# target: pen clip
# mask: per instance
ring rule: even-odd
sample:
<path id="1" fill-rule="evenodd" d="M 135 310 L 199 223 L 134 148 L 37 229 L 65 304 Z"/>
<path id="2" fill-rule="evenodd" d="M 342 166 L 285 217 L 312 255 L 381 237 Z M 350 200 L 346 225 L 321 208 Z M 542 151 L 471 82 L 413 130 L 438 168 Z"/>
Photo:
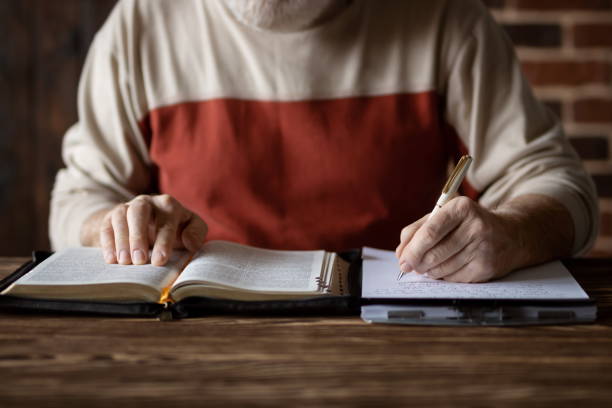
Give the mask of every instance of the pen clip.
<path id="1" fill-rule="evenodd" d="M 453 170 L 451 174 L 442 191 L 443 194 L 448 194 L 457 190 L 458 186 L 456 184 L 460 183 L 462 179 L 464 174 L 468 169 L 472 161 L 472 157 L 468 155 L 463 155 Z"/>

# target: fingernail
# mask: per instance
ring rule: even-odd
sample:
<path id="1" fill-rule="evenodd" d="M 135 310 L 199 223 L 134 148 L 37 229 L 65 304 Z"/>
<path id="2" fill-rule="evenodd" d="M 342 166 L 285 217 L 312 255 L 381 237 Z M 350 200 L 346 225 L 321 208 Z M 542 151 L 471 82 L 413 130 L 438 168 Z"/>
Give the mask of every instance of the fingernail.
<path id="1" fill-rule="evenodd" d="M 158 265 L 163 263 L 165 259 L 165 254 L 162 252 L 157 250 L 153 252 L 152 257 L 152 263 Z"/>
<path id="2" fill-rule="evenodd" d="M 132 259 L 134 264 L 144 264 L 145 262 L 144 252 L 142 250 L 138 249 L 137 249 L 132 252 Z"/>
<path id="3" fill-rule="evenodd" d="M 412 269 L 411 265 L 405 260 L 401 260 L 400 263 L 400 270 L 405 273 L 410 272 Z"/>
<path id="4" fill-rule="evenodd" d="M 105 250 L 103 254 L 104 258 L 106 263 L 113 263 L 114 261 L 114 256 L 113 251 L 109 250 Z"/>
<path id="5" fill-rule="evenodd" d="M 119 253 L 119 258 L 118 256 L 119 263 L 124 264 L 128 264 L 130 263 L 130 259 L 129 254 L 127 250 L 121 250 Z"/>

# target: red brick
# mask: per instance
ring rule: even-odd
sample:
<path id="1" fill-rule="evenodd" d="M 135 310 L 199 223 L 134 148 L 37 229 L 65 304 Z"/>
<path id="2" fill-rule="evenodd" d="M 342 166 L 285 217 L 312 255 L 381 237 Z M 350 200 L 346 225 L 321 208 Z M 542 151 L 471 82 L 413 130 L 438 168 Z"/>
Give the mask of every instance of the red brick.
<path id="1" fill-rule="evenodd" d="M 612 213 L 603 213 L 601 214 L 600 235 L 608 237 L 612 237 Z"/>
<path id="2" fill-rule="evenodd" d="M 583 256 L 586 258 L 594 258 L 592 259 L 601 258 L 610 258 L 612 255 L 612 250 L 602 249 L 593 249 Z"/>
<path id="3" fill-rule="evenodd" d="M 503 8 L 505 4 L 505 0 L 483 0 L 483 1 L 487 7 L 492 8 Z"/>
<path id="4" fill-rule="evenodd" d="M 609 142 L 607 136 L 581 136 L 577 137 L 570 137 L 569 139 L 572 145 L 579 155 L 584 160 L 607 160 L 609 157 Z"/>
<path id="5" fill-rule="evenodd" d="M 596 186 L 598 194 L 600 198 L 612 198 L 612 174 L 592 174 L 592 178 Z"/>
<path id="6" fill-rule="evenodd" d="M 515 7 L 519 9 L 551 11 L 556 10 L 612 10 L 612 0 L 516 0 Z"/>
<path id="7" fill-rule="evenodd" d="M 589 123 L 612 123 L 612 99 L 583 99 L 585 100 L 580 100 L 574 103 L 574 118 L 576 122 Z"/>
<path id="8" fill-rule="evenodd" d="M 515 45 L 519 46 L 536 47 L 560 47 L 562 43 L 562 29 L 560 24 L 540 24 L 526 23 L 524 24 L 503 24 L 503 26 Z"/>
<path id="9" fill-rule="evenodd" d="M 553 86 L 557 85 L 566 86 L 576 86 L 590 84 L 609 84 L 612 77 L 612 67 L 609 63 L 596 61 L 558 61 L 538 62 L 530 61 L 523 63 L 523 69 L 527 77 L 532 84 L 538 86 Z"/>
<path id="10" fill-rule="evenodd" d="M 612 23 L 605 23 L 601 24 L 578 24 L 573 27 L 574 33 L 574 42 L 576 47 L 612 47 Z"/>

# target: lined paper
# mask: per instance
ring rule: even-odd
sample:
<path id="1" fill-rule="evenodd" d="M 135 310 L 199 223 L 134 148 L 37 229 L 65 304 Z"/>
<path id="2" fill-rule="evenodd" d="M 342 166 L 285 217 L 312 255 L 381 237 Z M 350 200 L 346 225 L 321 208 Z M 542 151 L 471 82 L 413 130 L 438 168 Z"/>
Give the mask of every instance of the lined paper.
<path id="1" fill-rule="evenodd" d="M 444 299 L 503 299 L 558 300 L 577 300 L 588 299 L 588 296 L 561 262 L 556 261 L 515 271 L 505 278 L 485 283 L 455 283 L 430 279 L 414 272 L 407 273 L 398 282 L 399 264 L 394 252 L 366 247 L 363 251 L 363 264 L 362 297 L 367 298 Z"/>

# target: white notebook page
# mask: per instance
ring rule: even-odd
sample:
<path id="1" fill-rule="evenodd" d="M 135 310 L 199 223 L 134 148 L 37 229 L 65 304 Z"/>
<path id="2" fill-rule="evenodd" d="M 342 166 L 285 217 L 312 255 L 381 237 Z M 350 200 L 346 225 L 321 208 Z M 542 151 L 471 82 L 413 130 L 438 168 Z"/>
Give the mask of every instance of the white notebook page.
<path id="1" fill-rule="evenodd" d="M 438 280 L 428 279 L 414 272 L 407 273 L 398 282 L 399 264 L 394 252 L 365 247 L 363 251 L 363 264 L 362 297 L 367 298 L 399 298 L 432 299 L 531 299 L 539 300 L 552 299 L 568 300 L 573 299 L 585 299 L 589 298 L 561 262 L 556 261 L 516 271 L 504 278 L 490 282 L 482 283 L 455 283 Z"/>
<path id="2" fill-rule="evenodd" d="M 185 253 L 175 251 L 166 266 L 160 267 L 149 264 L 145 265 L 130 265 L 108 264 L 103 259 L 102 251 L 97 248 L 69 248 L 58 252 L 44 261 L 30 272 L 18 280 L 15 284 L 24 285 L 93 285 L 119 283 L 130 283 L 143 284 L 157 288 L 163 288 L 175 279 L 186 256 Z"/>
<path id="3" fill-rule="evenodd" d="M 293 292 L 318 291 L 318 286 L 316 278 L 321 276 L 321 268 L 323 263 L 324 251 L 278 251 L 251 247 L 223 241 L 209 241 L 194 258 L 175 282 L 174 287 L 178 287 L 188 284 L 204 281 L 246 290 Z"/>

